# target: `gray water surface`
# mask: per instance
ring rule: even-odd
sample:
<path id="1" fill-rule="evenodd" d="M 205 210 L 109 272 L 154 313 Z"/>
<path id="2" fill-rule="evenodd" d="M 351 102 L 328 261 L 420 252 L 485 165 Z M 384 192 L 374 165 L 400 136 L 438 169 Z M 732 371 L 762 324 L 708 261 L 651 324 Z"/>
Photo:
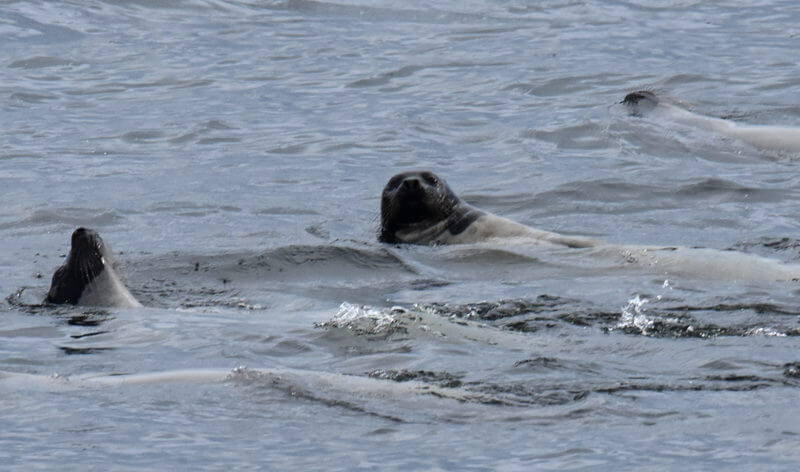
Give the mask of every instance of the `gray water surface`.
<path id="1" fill-rule="evenodd" d="M 797 282 L 654 270 L 584 250 L 492 244 L 440 247 L 394 246 L 377 243 L 379 195 L 393 173 L 422 168 L 438 172 L 468 203 L 540 229 L 598 238 L 609 243 L 698 247 L 756 254 L 790 265 L 800 262 L 798 155 L 756 147 L 678 124 L 630 116 L 620 102 L 627 92 L 646 88 L 673 97 L 695 112 L 740 122 L 800 127 L 798 42 L 800 11 L 794 2 L 480 1 L 89 1 L 6 2 L 0 5 L 0 287 L 0 468 L 14 470 L 795 470 L 800 456 L 800 308 Z M 53 272 L 69 249 L 69 235 L 77 225 L 97 229 L 114 251 L 122 275 L 145 309 L 41 306 Z"/>

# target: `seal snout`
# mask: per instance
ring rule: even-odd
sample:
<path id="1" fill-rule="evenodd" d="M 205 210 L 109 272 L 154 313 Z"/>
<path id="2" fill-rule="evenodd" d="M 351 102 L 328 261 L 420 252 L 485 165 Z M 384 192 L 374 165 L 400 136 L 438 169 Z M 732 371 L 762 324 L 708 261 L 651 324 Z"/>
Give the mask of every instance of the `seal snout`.
<path id="1" fill-rule="evenodd" d="M 419 178 L 415 177 L 406 177 L 401 184 L 401 189 L 408 192 L 417 192 L 421 190 L 422 186 Z"/>

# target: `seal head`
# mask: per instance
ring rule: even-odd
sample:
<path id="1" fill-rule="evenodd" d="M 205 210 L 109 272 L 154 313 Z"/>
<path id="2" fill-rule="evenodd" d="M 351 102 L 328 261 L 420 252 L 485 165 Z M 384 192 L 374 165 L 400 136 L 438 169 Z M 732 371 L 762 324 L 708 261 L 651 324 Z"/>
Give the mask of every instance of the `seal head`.
<path id="1" fill-rule="evenodd" d="M 627 107 L 633 116 L 641 116 L 648 112 L 657 106 L 659 102 L 659 100 L 653 92 L 644 90 L 640 91 L 632 92 L 625 96 L 621 103 Z"/>
<path id="2" fill-rule="evenodd" d="M 81 227 L 72 232 L 70 252 L 64 264 L 57 269 L 53 276 L 50 289 L 45 299 L 46 303 L 114 307 L 140 307 L 141 305 L 129 291 L 116 274 L 110 250 L 99 235 L 94 231 Z"/>
<path id="3" fill-rule="evenodd" d="M 86 287 L 94 281 L 106 268 L 107 260 L 106 256 L 107 250 L 101 237 L 93 230 L 81 227 L 73 232 L 71 238 L 71 249 L 65 263 L 57 269 L 53 276 L 51 286 L 45 301 L 49 303 L 62 304 L 66 303 L 74 305 L 78 303 Z"/>
<path id="4" fill-rule="evenodd" d="M 460 234 L 482 214 L 465 204 L 450 188 L 445 181 L 433 173 L 426 171 L 412 171 L 398 174 L 392 177 L 383 189 L 381 201 L 381 226 L 378 239 L 382 242 L 393 243 L 438 243 L 437 237 L 447 232 L 450 236 Z"/>

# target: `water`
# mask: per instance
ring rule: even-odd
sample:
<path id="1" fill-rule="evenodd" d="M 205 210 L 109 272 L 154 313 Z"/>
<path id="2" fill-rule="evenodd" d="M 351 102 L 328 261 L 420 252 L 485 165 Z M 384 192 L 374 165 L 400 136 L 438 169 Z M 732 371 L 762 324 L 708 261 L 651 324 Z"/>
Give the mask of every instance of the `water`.
<path id="1" fill-rule="evenodd" d="M 792 264 L 799 260 L 797 155 L 764 150 L 682 125 L 630 117 L 619 103 L 627 92 L 644 88 L 672 95 L 699 113 L 755 124 L 800 126 L 796 50 L 800 10 L 791 2 L 480 1 L 398 2 L 370 1 L 11 2 L 0 5 L 0 178 L 4 203 L 0 210 L 0 311 L 0 467 L 8 470 L 79 469 L 522 470 L 794 470 L 800 457 L 797 283 L 656 273 L 590 257 L 585 251 L 487 245 L 429 248 L 377 244 L 379 191 L 392 174 L 417 167 L 438 172 L 470 204 L 538 228 L 628 244 L 697 246 L 754 253 Z M 96 229 L 115 251 L 122 276 L 146 308 L 126 310 L 39 306 L 78 224 Z"/>

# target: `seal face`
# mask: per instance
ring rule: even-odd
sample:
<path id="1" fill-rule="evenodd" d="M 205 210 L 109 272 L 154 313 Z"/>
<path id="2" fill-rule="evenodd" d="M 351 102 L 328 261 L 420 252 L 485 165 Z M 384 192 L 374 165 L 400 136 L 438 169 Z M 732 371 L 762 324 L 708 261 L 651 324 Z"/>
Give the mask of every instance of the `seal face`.
<path id="1" fill-rule="evenodd" d="M 381 226 L 378 238 L 380 242 L 422 244 L 462 244 L 477 243 L 500 239 L 507 243 L 513 240 L 527 244 L 553 244 L 571 247 L 593 247 L 599 243 L 588 238 L 562 235 L 532 228 L 472 207 L 456 196 L 443 179 L 428 171 L 414 171 L 398 174 L 391 178 L 383 190 L 381 205 Z"/>
<path id="2" fill-rule="evenodd" d="M 398 174 L 392 177 L 383 189 L 381 201 L 381 226 L 378 241 L 390 243 L 439 243 L 461 233 L 483 214 L 466 204 L 454 193 L 443 179 L 429 171 L 413 171 Z"/>
<path id="3" fill-rule="evenodd" d="M 72 232 L 70 252 L 64 264 L 55 271 L 45 303 L 62 304 L 108 306 L 141 306 L 119 280 L 114 271 L 111 255 L 102 238 L 93 230 L 81 227 Z"/>

